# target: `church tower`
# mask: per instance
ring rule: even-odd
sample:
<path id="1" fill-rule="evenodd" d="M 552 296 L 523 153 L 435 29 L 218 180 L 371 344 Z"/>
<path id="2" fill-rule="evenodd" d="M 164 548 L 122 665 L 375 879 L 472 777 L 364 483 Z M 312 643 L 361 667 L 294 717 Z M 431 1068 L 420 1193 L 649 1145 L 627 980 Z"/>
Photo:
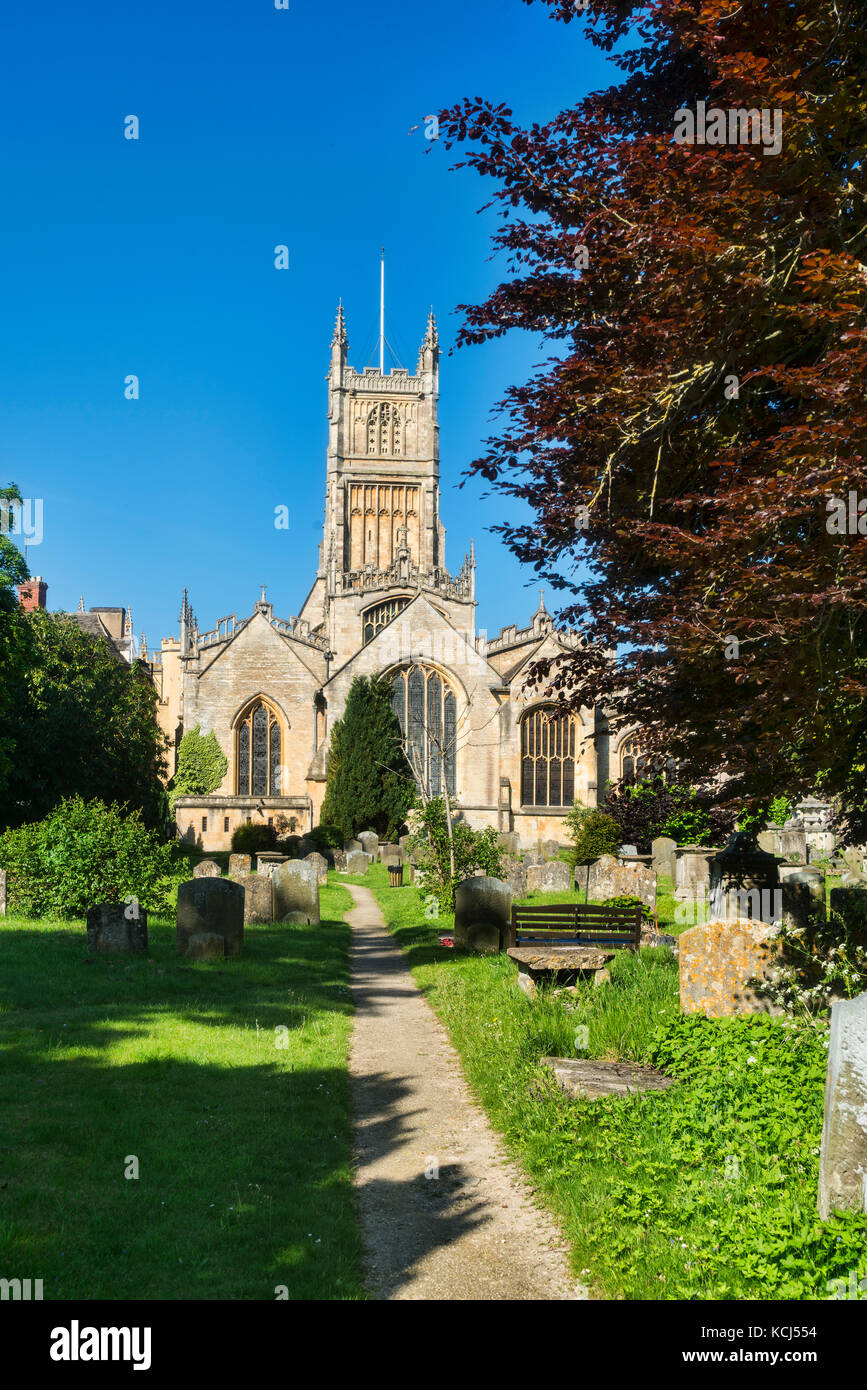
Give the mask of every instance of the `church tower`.
<path id="1" fill-rule="evenodd" d="M 474 603 L 473 563 L 468 559 L 455 579 L 445 569 L 445 532 L 439 517 L 439 443 L 438 439 L 439 345 L 435 315 L 430 312 L 414 375 L 403 367 L 368 367 L 359 372 L 348 361 L 349 346 L 342 304 L 338 310 L 331 346 L 328 406 L 329 433 L 327 454 L 325 521 L 317 580 L 302 613 L 327 639 L 337 661 L 343 661 L 356 651 L 419 590 L 437 594 L 448 608 L 450 620 L 465 630 L 472 626 Z"/>

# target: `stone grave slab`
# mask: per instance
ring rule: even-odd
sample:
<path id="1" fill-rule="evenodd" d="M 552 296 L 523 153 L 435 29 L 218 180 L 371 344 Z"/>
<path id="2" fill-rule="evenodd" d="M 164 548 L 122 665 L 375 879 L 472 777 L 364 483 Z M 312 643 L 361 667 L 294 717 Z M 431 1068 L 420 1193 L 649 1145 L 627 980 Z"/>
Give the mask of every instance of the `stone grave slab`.
<path id="1" fill-rule="evenodd" d="M 674 1079 L 649 1067 L 629 1063 L 600 1061 L 593 1059 L 542 1057 L 542 1064 L 549 1068 L 562 1088 L 570 1094 L 591 1100 L 627 1096 L 643 1092 L 664 1091 L 674 1085 Z"/>

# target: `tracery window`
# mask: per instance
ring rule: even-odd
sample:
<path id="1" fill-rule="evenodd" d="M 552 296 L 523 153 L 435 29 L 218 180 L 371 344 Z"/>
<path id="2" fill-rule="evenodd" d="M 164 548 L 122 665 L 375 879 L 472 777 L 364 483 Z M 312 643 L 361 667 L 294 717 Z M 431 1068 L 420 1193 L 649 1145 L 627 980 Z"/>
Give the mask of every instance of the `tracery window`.
<path id="1" fill-rule="evenodd" d="M 370 408 L 367 422 L 368 454 L 381 456 L 398 455 L 402 454 L 402 422 L 399 408 L 388 403 L 381 403 Z"/>
<path id="2" fill-rule="evenodd" d="M 523 805 L 564 807 L 573 805 L 575 792 L 575 764 L 577 733 L 577 722 L 575 714 L 550 708 L 532 710 L 523 718 L 521 726 L 521 799 Z"/>
<path id="3" fill-rule="evenodd" d="M 282 734 L 280 722 L 275 712 L 265 701 L 258 700 L 246 709 L 236 725 L 236 739 L 237 795 L 281 796 L 282 750 Z"/>
<path id="4" fill-rule="evenodd" d="M 401 725 L 408 759 L 415 775 L 429 796 L 456 795 L 457 737 L 457 705 L 455 693 L 436 670 L 418 665 L 413 665 L 397 672 L 392 679 L 393 707 Z"/>
<path id="5" fill-rule="evenodd" d="M 620 745 L 620 774 L 622 779 L 629 780 L 655 776 L 671 777 L 676 773 L 677 765 L 676 760 L 661 753 L 651 753 L 647 751 L 644 741 L 639 733 L 627 736 Z"/>
<path id="6" fill-rule="evenodd" d="M 368 644 L 380 629 L 393 620 L 410 602 L 410 597 L 404 596 L 382 602 L 366 610 L 363 615 L 363 643 Z"/>

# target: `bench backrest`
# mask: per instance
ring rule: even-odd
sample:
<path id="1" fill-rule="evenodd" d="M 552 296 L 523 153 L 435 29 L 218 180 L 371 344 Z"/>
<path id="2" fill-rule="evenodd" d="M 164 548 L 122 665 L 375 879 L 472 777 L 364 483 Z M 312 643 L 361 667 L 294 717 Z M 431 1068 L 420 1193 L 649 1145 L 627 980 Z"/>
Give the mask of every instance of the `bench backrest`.
<path id="1" fill-rule="evenodd" d="M 589 904 L 564 904 L 513 906 L 511 910 L 511 946 L 556 941 L 586 945 L 598 945 L 637 950 L 640 943 L 642 912 L 641 906 L 630 907 Z"/>

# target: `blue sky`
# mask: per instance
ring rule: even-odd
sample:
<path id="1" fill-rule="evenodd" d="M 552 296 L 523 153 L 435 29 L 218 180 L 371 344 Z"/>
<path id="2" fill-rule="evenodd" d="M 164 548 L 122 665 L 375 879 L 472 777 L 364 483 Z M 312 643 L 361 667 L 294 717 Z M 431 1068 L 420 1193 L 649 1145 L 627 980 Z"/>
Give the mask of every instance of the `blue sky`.
<path id="1" fill-rule="evenodd" d="M 31 571 L 47 578 L 50 609 L 129 604 L 151 647 L 176 632 L 181 590 L 186 585 L 203 631 L 227 613 L 249 614 L 263 581 L 280 617 L 297 612 L 313 577 L 322 525 L 326 436 L 326 374 L 336 303 L 344 298 L 353 366 L 364 367 L 377 333 L 379 247 L 387 246 L 387 335 L 412 370 L 431 303 L 441 330 L 441 486 L 449 568 L 456 571 L 473 535 L 478 555 L 478 624 L 492 633 L 507 622 L 525 622 L 537 604 L 532 577 L 486 529 L 509 514 L 503 500 L 483 500 L 481 484 L 455 490 L 490 427 L 492 408 L 509 382 L 524 380 L 541 350 L 526 336 L 446 355 L 457 330 L 456 304 L 482 298 L 505 274 L 504 262 L 489 259 L 493 215 L 476 213 L 491 191 L 472 172 L 450 172 L 451 155 L 409 128 L 464 95 L 504 100 L 522 121 L 542 120 L 616 78 L 616 71 L 584 38 L 583 23 L 554 24 L 543 4 L 527 7 L 518 0 L 438 0 L 437 4 L 295 0 L 282 12 L 269 0 L 149 0 L 139 3 L 5 0 L 0 48 L 2 332 L 0 336 L 0 483 L 15 480 L 26 497 L 44 498 L 44 540 L 28 555 Z M 124 399 L 124 379 L 133 372 L 140 379 L 140 400 Z M 289 246 L 290 270 L 274 270 L 274 246 Z M 124 140 L 124 117 L 139 116 L 140 140 Z M 290 530 L 274 530 L 274 507 L 290 508 Z"/>

